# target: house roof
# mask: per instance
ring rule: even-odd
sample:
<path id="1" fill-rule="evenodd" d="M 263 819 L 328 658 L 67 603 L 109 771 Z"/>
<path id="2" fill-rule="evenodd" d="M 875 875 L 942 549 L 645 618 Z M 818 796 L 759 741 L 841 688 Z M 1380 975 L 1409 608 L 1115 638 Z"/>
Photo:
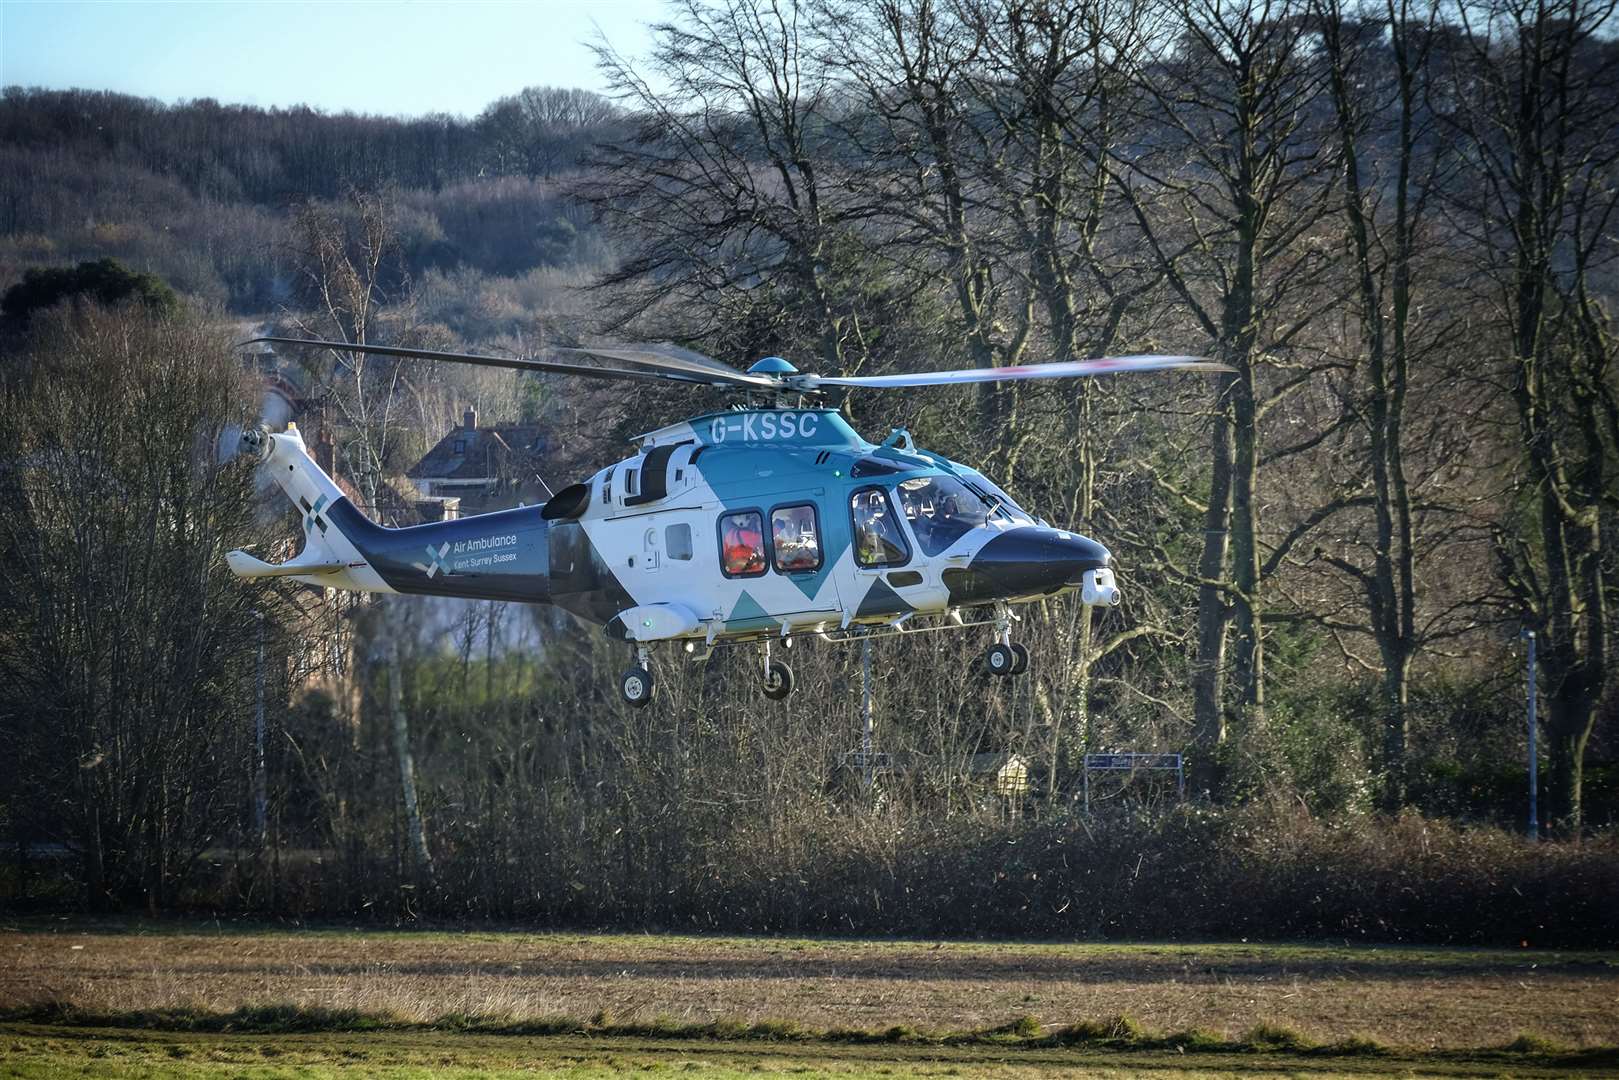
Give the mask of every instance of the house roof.
<path id="1" fill-rule="evenodd" d="M 424 457 L 408 470 L 406 475 L 412 479 L 458 480 L 476 480 L 499 475 L 508 462 L 528 456 L 539 456 L 546 448 L 547 442 L 539 425 L 504 425 L 481 427 L 457 426 L 441 439 Z"/>

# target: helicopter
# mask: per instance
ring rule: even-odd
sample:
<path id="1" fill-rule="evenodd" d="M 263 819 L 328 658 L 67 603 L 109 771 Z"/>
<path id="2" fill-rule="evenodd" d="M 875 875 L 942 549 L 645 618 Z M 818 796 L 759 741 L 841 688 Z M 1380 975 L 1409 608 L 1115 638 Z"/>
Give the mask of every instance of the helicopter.
<path id="1" fill-rule="evenodd" d="M 271 565 L 240 549 L 227 553 L 229 569 L 243 579 L 286 578 L 325 588 L 556 605 L 628 645 L 634 660 L 618 681 L 622 701 L 640 709 L 655 697 L 651 646 L 672 643 L 699 661 L 721 647 L 758 644 L 763 694 L 772 701 L 787 698 L 795 685 L 791 667 L 773 651 L 803 637 L 840 638 L 987 626 L 990 638 L 981 665 L 992 676 L 1011 678 L 1028 670 L 1029 650 L 1013 640 L 1014 606 L 1077 590 L 1086 606 L 1120 604 L 1110 552 L 1098 541 L 1053 525 L 1024 509 L 981 471 L 916 446 L 903 428 L 875 444 L 860 436 L 837 410 L 810 404 L 827 388 L 935 386 L 1182 369 L 1231 371 L 1227 366 L 1195 356 L 1143 355 L 999 367 L 865 376 L 803 374 L 782 357 L 765 357 L 745 371 L 671 344 L 555 349 L 563 359 L 518 358 L 271 336 L 243 342 L 310 347 L 596 378 L 719 387 L 744 394 L 743 402 L 635 436 L 633 455 L 535 505 L 401 528 L 383 527 L 365 516 L 311 457 L 295 423 L 276 433 L 261 425 L 243 430 L 239 450 L 254 457 L 302 512 L 303 550 L 288 561 Z M 991 617 L 968 622 L 963 610 L 986 608 Z"/>

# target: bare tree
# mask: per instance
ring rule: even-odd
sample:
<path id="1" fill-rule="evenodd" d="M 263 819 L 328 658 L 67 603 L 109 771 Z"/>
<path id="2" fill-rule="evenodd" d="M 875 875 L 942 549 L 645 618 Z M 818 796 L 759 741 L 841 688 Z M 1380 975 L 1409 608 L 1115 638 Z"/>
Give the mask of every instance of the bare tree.
<path id="1" fill-rule="evenodd" d="M 1553 783 L 1551 820 L 1568 833 L 1580 829 L 1584 754 L 1611 677 L 1604 515 L 1613 508 L 1613 455 L 1619 442 L 1619 416 L 1612 379 L 1615 338 L 1594 276 L 1616 255 L 1612 228 L 1619 201 L 1613 170 L 1619 159 L 1619 89 L 1608 36 L 1614 27 L 1614 3 L 1547 4 L 1541 0 L 1495 0 L 1458 7 L 1463 39 L 1452 54 L 1451 97 L 1445 114 L 1463 144 L 1459 149 L 1471 181 L 1455 194 L 1455 217 L 1487 284 L 1497 338 L 1507 357 L 1507 379 L 1522 442 L 1525 510 L 1536 523 L 1530 536 L 1503 526 L 1499 548 L 1503 574 L 1518 598 L 1524 622 L 1538 631 L 1546 683 Z"/>
<path id="2" fill-rule="evenodd" d="M 342 204 L 333 205 L 308 199 L 298 207 L 292 222 L 292 251 L 309 314 L 287 312 L 297 329 L 315 338 L 361 344 L 369 342 L 385 316 L 398 319 L 401 294 L 408 294 L 408 282 L 400 269 L 394 220 L 396 209 L 390 193 L 350 187 Z M 371 512 L 376 513 L 382 486 L 396 455 L 403 411 L 416 396 L 405 378 L 408 362 L 345 350 L 335 352 L 323 386 L 322 402 L 336 412 L 344 438 L 344 452 Z"/>
<path id="3" fill-rule="evenodd" d="M 840 116 L 840 130 L 856 162 L 842 174 L 852 200 L 850 213 L 861 221 L 873 258 L 884 262 L 912 292 L 938 296 L 948 327 L 940 336 L 975 367 L 1017 363 L 1033 331 L 1032 295 L 1005 266 L 1012 244 L 1004 190 L 997 182 L 996 150 L 980 116 L 983 101 L 976 73 L 986 60 L 989 29 L 951 4 L 925 0 L 879 0 L 875 3 L 833 2 L 816 8 L 826 36 L 825 61 L 858 92 Z M 994 436 L 990 451 L 1005 459 L 1013 449 L 1017 392 L 992 382 L 978 388 L 978 430 Z"/>
<path id="4" fill-rule="evenodd" d="M 389 284 L 405 285 L 396 265 L 395 207 L 391 194 L 351 188 L 340 208 L 309 201 L 299 208 L 293 227 L 305 293 L 315 309 L 313 321 L 294 315 L 298 328 L 323 339 L 367 344 L 391 298 Z M 409 406 L 420 397 L 404 375 L 406 363 L 353 350 L 335 349 L 323 401 L 339 415 L 348 464 L 357 468 L 359 487 L 370 513 L 378 516 L 390 468 L 398 468 L 396 456 L 404 435 L 409 435 Z M 432 868 L 417 792 L 408 718 L 404 705 L 397 639 L 404 625 L 386 626 L 391 607 L 366 622 L 370 633 L 384 642 L 392 746 L 416 872 L 431 882 Z M 394 622 L 407 623 L 409 614 L 401 607 Z M 398 308 L 386 314 L 397 319 Z"/>
<path id="5" fill-rule="evenodd" d="M 217 457 L 217 441 L 255 399 L 229 361 L 229 339 L 187 314 L 158 319 L 132 308 L 113 310 L 60 310 L 8 364 L 0 383 L 0 436 L 7 448 L 0 479 L 0 752 L 15 769 L 9 807 L 17 822 L 82 857 L 86 903 L 95 908 L 142 901 L 154 910 L 166 906 L 195 872 L 204 849 L 236 838 L 246 801 L 257 622 L 249 610 L 257 602 L 226 571 L 223 554 L 254 535 L 251 470 Z M 273 595 L 262 602 L 273 622 L 282 612 Z"/>
<path id="6" fill-rule="evenodd" d="M 553 176 L 578 162 L 596 141 L 606 142 L 619 133 L 614 129 L 622 114 L 610 99 L 584 89 L 535 86 L 493 102 L 478 116 L 474 126 L 484 138 L 487 156 L 497 172 L 522 174 L 532 179 Z"/>
<path id="7" fill-rule="evenodd" d="M 654 26 L 649 79 L 605 45 L 597 48 L 598 61 L 616 96 L 634 110 L 637 126 L 628 141 L 605 149 L 595 163 L 600 171 L 577 194 L 612 220 L 626 252 L 622 264 L 603 278 L 604 285 L 623 286 L 621 324 L 655 308 L 680 337 L 751 336 L 754 344 L 774 347 L 800 327 L 817 341 L 818 360 L 830 370 L 844 370 L 846 350 L 860 330 L 840 280 L 847 274 L 843 215 L 825 173 L 836 169 L 828 125 L 837 102 L 830 76 L 815 60 L 800 6 L 794 0 L 757 4 L 744 0 L 683 0 L 671 21 Z M 786 326 L 752 325 L 756 320 L 785 319 Z"/>
<path id="8" fill-rule="evenodd" d="M 1113 175 L 1137 222 L 1143 244 L 1214 353 L 1235 370 L 1219 379 L 1219 404 L 1210 421 L 1209 495 L 1200 502 L 1204 533 L 1195 566 L 1175 568 L 1179 577 L 1199 589 L 1194 683 L 1197 743 L 1205 762 L 1227 736 L 1224 684 L 1228 628 L 1235 625 L 1234 673 L 1241 714 L 1251 725 L 1263 724 L 1265 699 L 1262 581 L 1268 559 L 1260 536 L 1261 420 L 1279 404 L 1318 375 L 1320 366 L 1287 352 L 1323 308 L 1337 299 L 1319 290 L 1330 260 L 1309 238 L 1327 212 L 1337 156 L 1316 122 L 1324 79 L 1304 47 L 1310 28 L 1294 0 L 1258 0 L 1238 5 L 1188 0 L 1160 5 L 1157 32 L 1139 51 L 1132 94 L 1151 137 L 1115 149 Z"/>

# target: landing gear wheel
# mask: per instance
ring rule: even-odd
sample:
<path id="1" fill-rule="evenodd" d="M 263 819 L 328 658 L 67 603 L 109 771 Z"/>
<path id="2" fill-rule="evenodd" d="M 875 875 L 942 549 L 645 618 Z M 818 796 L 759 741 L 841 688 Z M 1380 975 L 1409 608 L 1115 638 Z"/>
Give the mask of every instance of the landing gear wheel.
<path id="1" fill-rule="evenodd" d="M 768 665 L 767 673 L 763 686 L 763 691 L 766 697 L 772 700 L 782 700 L 790 695 L 794 687 L 794 676 L 791 667 L 784 662 L 772 660 Z"/>
<path id="2" fill-rule="evenodd" d="M 625 671 L 621 677 L 620 687 L 621 695 L 625 703 L 635 708 L 643 708 L 654 698 L 655 684 L 651 671 L 645 666 L 636 666 Z"/>
<path id="3" fill-rule="evenodd" d="M 1015 659 L 1011 674 L 1015 676 L 1024 674 L 1027 670 L 1029 665 L 1029 653 L 1027 648 L 1019 643 L 1014 643 L 1010 646 Z"/>
<path id="4" fill-rule="evenodd" d="M 1011 646 L 998 643 L 991 646 L 984 655 L 983 663 L 986 671 L 992 675 L 1003 677 L 1009 677 L 1013 674 L 1017 663 L 1015 654 Z"/>

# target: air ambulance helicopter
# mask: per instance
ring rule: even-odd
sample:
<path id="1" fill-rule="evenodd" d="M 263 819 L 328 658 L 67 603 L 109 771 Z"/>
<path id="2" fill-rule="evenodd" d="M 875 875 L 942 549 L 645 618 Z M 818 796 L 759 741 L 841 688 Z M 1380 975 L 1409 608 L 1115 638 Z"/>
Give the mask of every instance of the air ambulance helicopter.
<path id="1" fill-rule="evenodd" d="M 1196 356 L 1145 355 L 994 368 L 866 376 L 804 375 L 781 357 L 764 358 L 745 371 L 670 344 L 556 350 L 565 360 L 513 358 L 280 337 L 244 341 L 312 347 L 607 379 L 669 382 L 741 391 L 745 402 L 639 435 L 634 455 L 554 494 L 545 504 L 402 528 L 386 528 L 368 519 L 311 458 L 296 427 L 247 429 L 240 441 L 303 513 L 304 550 L 283 564 L 268 564 L 239 549 L 226 556 L 232 572 L 245 579 L 284 577 L 321 587 L 557 605 L 628 644 L 635 659 L 618 686 L 627 705 L 644 708 L 655 693 L 651 646 L 677 642 L 696 660 L 720 646 L 759 644 L 764 694 L 779 701 L 792 693 L 793 672 L 771 649 L 808 634 L 833 639 L 954 627 L 988 627 L 990 639 L 982 664 L 992 676 L 1013 677 L 1028 669 L 1028 650 L 1012 640 L 1013 606 L 1079 589 L 1085 605 L 1118 605 L 1120 595 L 1104 545 L 1033 516 L 978 470 L 916 446 L 902 428 L 875 445 L 858 434 L 835 409 L 805 405 L 830 387 L 909 387 L 1072 377 L 1171 369 L 1231 370 Z M 968 623 L 961 612 L 988 607 L 991 618 Z"/>

